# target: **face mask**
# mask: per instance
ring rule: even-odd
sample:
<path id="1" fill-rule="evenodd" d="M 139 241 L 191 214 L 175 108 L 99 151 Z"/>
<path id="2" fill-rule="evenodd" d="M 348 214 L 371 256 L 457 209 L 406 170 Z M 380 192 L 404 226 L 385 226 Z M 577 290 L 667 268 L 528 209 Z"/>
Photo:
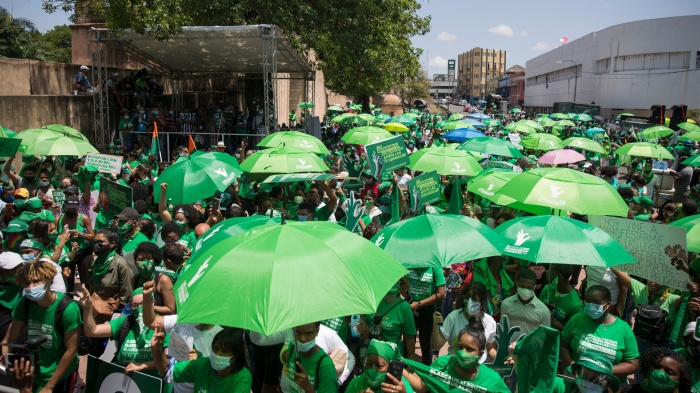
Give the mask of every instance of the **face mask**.
<path id="1" fill-rule="evenodd" d="M 154 115 L 158 115 L 159 113 L 159 111 L 154 111 L 152 112 Z"/>
<path id="2" fill-rule="evenodd" d="M 365 206 L 369 207 L 373 206 L 374 202 L 372 201 L 367 200 L 364 202 Z"/>
<path id="3" fill-rule="evenodd" d="M 140 307 L 132 308 L 131 307 L 130 313 L 134 318 L 138 318 L 141 314 L 142 306 L 138 306 Z"/>
<path id="4" fill-rule="evenodd" d="M 181 231 L 186 227 L 187 223 L 187 221 L 181 220 L 175 220 L 174 222 L 177 224 Z"/>
<path id="5" fill-rule="evenodd" d="M 588 316 L 592 319 L 597 320 L 602 317 L 604 313 L 604 309 L 603 305 L 601 305 L 590 303 L 586 303 L 584 306 L 584 310 Z"/>
<path id="6" fill-rule="evenodd" d="M 129 116 L 128 115 L 124 115 L 123 118 L 128 120 L 129 118 Z"/>
<path id="7" fill-rule="evenodd" d="M 225 369 L 230 366 L 232 357 L 230 355 L 229 357 L 217 355 L 215 353 L 211 353 L 209 357 L 211 368 L 217 371 L 220 371 Z"/>
<path id="8" fill-rule="evenodd" d="M 653 370 L 645 382 L 656 392 L 671 392 L 676 389 L 679 385 L 679 381 L 671 379 L 671 377 L 662 370 Z"/>
<path id="9" fill-rule="evenodd" d="M 124 234 L 128 232 L 132 229 L 132 224 L 128 223 L 124 223 L 126 224 L 119 225 L 118 228 L 118 233 L 123 235 Z"/>
<path id="10" fill-rule="evenodd" d="M 662 287 L 661 289 L 653 291 L 651 290 L 648 291 L 653 294 L 658 296 L 659 295 L 663 294 L 663 292 L 667 289 Z"/>
<path id="11" fill-rule="evenodd" d="M 296 342 L 296 346 L 299 352 L 305 353 L 313 349 L 316 344 L 316 340 L 315 338 L 305 343 L 302 343 L 297 340 L 295 340 Z"/>
<path id="12" fill-rule="evenodd" d="M 603 386 L 597 384 L 591 381 L 583 380 L 581 376 L 577 376 L 575 380 L 576 384 L 579 389 L 580 393 L 603 393 Z"/>
<path id="13" fill-rule="evenodd" d="M 32 301 L 37 301 L 42 300 L 46 293 L 46 288 L 44 284 L 42 284 L 25 290 L 25 294 L 26 298 Z"/>
<path id="14" fill-rule="evenodd" d="M 150 260 L 144 260 L 140 262 L 137 262 L 137 266 L 138 270 L 142 277 L 152 278 L 155 270 L 154 261 Z"/>
<path id="15" fill-rule="evenodd" d="M 181 153 L 178 153 L 179 158 L 180 157 L 183 157 L 187 154 L 183 152 L 179 152 Z"/>
<path id="16" fill-rule="evenodd" d="M 526 288 L 519 288 L 518 287 L 517 292 L 520 298 L 526 301 L 532 299 L 535 293 L 531 290 Z"/>
<path id="17" fill-rule="evenodd" d="M 302 196 L 295 196 L 293 200 L 293 203 L 297 205 L 303 203 L 304 199 Z"/>
<path id="18" fill-rule="evenodd" d="M 458 364 L 463 368 L 467 369 L 472 367 L 478 364 L 479 357 L 475 355 L 469 353 L 464 350 L 458 350 L 455 355 Z"/>
<path id="19" fill-rule="evenodd" d="M 58 237 L 58 232 L 53 232 L 49 234 L 48 233 L 48 237 L 49 241 L 54 242 Z"/>
<path id="20" fill-rule="evenodd" d="M 49 172 L 52 172 L 53 170 L 53 168 L 51 167 L 46 167 L 48 168 L 45 168 L 43 169 Z"/>
<path id="21" fill-rule="evenodd" d="M 22 259 L 26 262 L 31 262 L 35 260 L 36 260 L 36 256 L 32 253 L 28 254 L 22 254 Z"/>
<path id="22" fill-rule="evenodd" d="M 364 371 L 364 375 L 365 379 L 370 387 L 375 389 L 380 387 L 382 383 L 386 380 L 387 373 L 382 373 L 372 368 Z"/>
<path id="23" fill-rule="evenodd" d="M 382 206 L 384 205 L 380 206 L 379 207 L 379 208 L 381 212 L 381 213 L 385 214 L 389 212 L 389 207 L 387 206 Z"/>
<path id="24" fill-rule="evenodd" d="M 262 115 L 263 113 L 263 111 L 258 111 L 258 115 Z"/>
<path id="25" fill-rule="evenodd" d="M 387 294 L 387 296 L 394 296 L 398 295 L 400 288 L 398 284 L 397 284 L 389 290 Z"/>
<path id="26" fill-rule="evenodd" d="M 101 256 L 107 254 L 110 250 L 111 252 L 111 247 L 106 243 L 95 243 L 93 246 L 93 250 L 94 252 L 97 256 Z"/>
<path id="27" fill-rule="evenodd" d="M 50 182 L 48 181 L 39 181 L 39 185 L 42 187 L 46 187 L 50 185 Z"/>
<path id="28" fill-rule="evenodd" d="M 467 311 L 469 315 L 476 315 L 481 309 L 481 303 L 477 302 L 470 298 L 468 300 L 466 305 Z"/>
<path id="29" fill-rule="evenodd" d="M 139 181 L 139 183 L 145 186 L 148 184 L 149 178 L 144 178 Z"/>
<path id="30" fill-rule="evenodd" d="M 305 215 L 299 215 L 298 214 L 297 221 L 304 222 L 308 221 L 308 217 Z"/>

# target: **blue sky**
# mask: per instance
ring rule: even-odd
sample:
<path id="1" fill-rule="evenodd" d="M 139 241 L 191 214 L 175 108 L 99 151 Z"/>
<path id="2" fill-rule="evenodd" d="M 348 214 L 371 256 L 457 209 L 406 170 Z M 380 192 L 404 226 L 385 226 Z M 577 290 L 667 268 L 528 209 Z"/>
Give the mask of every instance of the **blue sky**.
<path id="1" fill-rule="evenodd" d="M 458 0 L 419 0 L 422 5 L 420 15 L 432 15 L 431 30 L 426 36 L 415 37 L 413 41 L 416 46 L 423 49 L 422 64 L 428 67 L 428 75 L 446 73 L 447 59 L 456 59 L 457 55 L 474 47 L 507 50 L 507 67 L 517 64 L 524 66 L 527 60 L 558 46 L 560 37 L 567 37 L 570 41 L 594 31 L 625 22 L 663 17 L 700 14 L 700 0 L 667 0 L 662 2 L 646 0 L 593 0 L 574 2 L 558 0 L 502 0 L 497 2 Z M 61 12 L 46 14 L 41 8 L 41 0 L 0 0 L 0 5 L 12 11 L 16 17 L 29 18 L 43 32 L 56 25 L 67 24 L 69 15 Z"/>

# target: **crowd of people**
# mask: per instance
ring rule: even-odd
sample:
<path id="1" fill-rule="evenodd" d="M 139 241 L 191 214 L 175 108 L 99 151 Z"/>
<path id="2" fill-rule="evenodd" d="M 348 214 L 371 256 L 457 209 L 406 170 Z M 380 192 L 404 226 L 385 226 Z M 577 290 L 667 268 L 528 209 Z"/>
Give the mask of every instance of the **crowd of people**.
<path id="1" fill-rule="evenodd" d="M 239 180 L 225 190 L 232 200 L 215 210 L 214 196 L 189 204 L 170 204 L 168 184 L 160 184 L 160 198 L 154 198 L 154 182 L 164 170 L 191 151 L 180 145 L 171 158 L 149 154 L 148 140 L 109 146 L 107 153 L 124 156 L 122 173 L 100 174 L 81 158 L 23 156 L 17 171 L 15 157 L 7 157 L 3 170 L 0 218 L 2 245 L 0 256 L 0 336 L 3 344 L 20 343 L 43 336 L 48 340 L 38 346 L 39 366 L 11 357 L 11 348 L 2 345 L 2 360 L 13 359 L 8 372 L 21 392 L 70 392 L 81 384 L 78 371 L 79 355 L 102 356 L 110 339 L 117 349 L 112 362 L 124 367 L 126 373 L 141 372 L 164 379 L 164 391 L 187 392 L 375 392 L 394 393 L 438 391 L 434 379 L 465 392 L 514 392 L 517 375 L 503 377 L 488 366 L 496 360 L 498 323 L 506 317 L 521 332 L 512 338 L 507 362 L 518 363 L 512 348 L 519 338 L 545 325 L 561 332 L 555 392 L 700 392 L 700 342 L 695 321 L 700 311 L 700 259 L 693 260 L 686 292 L 610 268 L 573 266 L 568 264 L 537 265 L 501 255 L 445 267 L 413 268 L 386 293 L 373 314 L 332 318 L 303 325 L 269 336 L 228 326 L 179 324 L 173 287 L 186 269 L 196 241 L 214 225 L 230 218 L 260 215 L 283 216 L 288 220 L 345 222 L 351 192 L 363 203 L 358 235 L 370 239 L 383 227 L 416 214 L 406 207 L 408 180 L 420 174 L 402 167 L 378 179 L 363 173 L 360 189 L 343 188 L 350 167 L 365 169 L 367 160 L 363 146 L 345 144 L 340 139 L 354 124 L 338 124 L 324 117 L 323 140 L 331 153 L 322 157 L 336 177 L 329 181 L 303 181 L 279 185 Z M 666 173 L 674 178 L 676 192 L 667 202 L 660 198 L 661 184 L 652 170 L 657 162 L 615 156 L 614 147 L 639 139 L 635 130 L 624 130 L 607 121 L 605 134 L 596 134 L 610 154 L 587 154 L 587 160 L 574 168 L 609 181 L 630 205 L 628 218 L 665 224 L 698 213 L 698 171 L 679 163 L 697 151 L 698 146 L 664 137 L 660 142 L 677 152 Z M 493 227 L 529 213 L 499 206 L 471 192 L 464 184 L 443 176 L 442 200 L 424 210 L 427 215 L 446 211 L 454 187 L 461 187 L 465 203 L 460 212 Z M 425 112 L 404 135 L 408 153 L 445 144 L 441 122 L 450 115 Z M 154 122 L 176 133 L 186 125 L 171 107 L 166 114 L 156 107 L 147 113 L 141 101 L 135 113 L 124 112 L 124 130 L 148 131 Z M 133 205 L 110 217 L 92 195 L 102 177 L 133 189 Z M 257 148 L 242 138 L 235 146 L 213 145 L 212 150 L 235 155 L 241 163 Z M 187 338 L 192 345 L 186 359 L 174 359 L 168 352 L 171 334 Z M 526 171 L 538 166 L 539 150 L 526 150 L 522 159 L 500 158 Z M 639 311 L 662 310 L 656 320 L 657 335 L 639 328 Z M 520 118 L 504 116 L 500 126 L 483 129 L 487 135 L 505 139 L 509 134 L 500 127 Z M 566 136 L 585 135 L 590 123 L 557 131 Z M 402 359 L 414 360 L 430 368 L 428 374 L 403 366 Z M 398 188 L 401 202 L 397 207 L 390 195 Z M 61 190 L 65 200 L 56 201 L 54 190 Z M 620 178 L 617 171 L 624 166 L 629 175 Z M 230 108 L 217 113 L 225 120 Z"/>

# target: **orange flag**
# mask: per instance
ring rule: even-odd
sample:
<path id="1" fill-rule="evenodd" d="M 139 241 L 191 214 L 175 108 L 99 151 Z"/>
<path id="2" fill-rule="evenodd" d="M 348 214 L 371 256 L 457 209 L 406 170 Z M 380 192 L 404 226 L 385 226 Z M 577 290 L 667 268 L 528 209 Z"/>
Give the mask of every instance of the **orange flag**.
<path id="1" fill-rule="evenodd" d="M 196 150 L 196 146 L 190 134 L 188 137 L 188 153 L 190 153 L 190 154 Z"/>

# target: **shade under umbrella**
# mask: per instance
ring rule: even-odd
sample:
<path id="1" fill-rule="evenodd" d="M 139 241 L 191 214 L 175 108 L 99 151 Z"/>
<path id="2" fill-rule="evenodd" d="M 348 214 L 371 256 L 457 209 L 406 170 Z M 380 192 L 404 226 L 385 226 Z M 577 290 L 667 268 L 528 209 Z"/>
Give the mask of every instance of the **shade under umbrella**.
<path id="1" fill-rule="evenodd" d="M 633 142 L 631 143 L 627 143 L 613 152 L 618 155 L 623 155 L 638 156 L 654 158 L 659 160 L 664 159 L 674 159 L 675 157 L 665 148 L 654 143 L 642 142 Z"/>
<path id="2" fill-rule="evenodd" d="M 320 154 L 329 154 L 329 151 L 322 141 L 312 135 L 296 131 L 284 131 L 282 132 L 275 132 L 265 137 L 257 146 L 266 147 L 275 147 L 282 146 L 301 149 L 308 152 Z"/>
<path id="3" fill-rule="evenodd" d="M 516 158 L 524 157 L 513 144 L 507 141 L 497 138 L 487 136 L 485 137 L 479 137 L 468 140 L 459 147 L 459 150 L 478 152 L 491 155 L 504 156 Z"/>
<path id="4" fill-rule="evenodd" d="M 541 156 L 538 160 L 539 163 L 544 164 L 556 165 L 574 163 L 586 160 L 585 156 L 573 150 L 567 149 L 561 150 L 553 150 L 548 152 Z"/>
<path id="5" fill-rule="evenodd" d="M 479 164 L 478 160 L 464 151 L 454 149 L 447 147 L 434 147 L 436 148 L 422 149 L 414 153 L 409 156 L 410 162 L 408 166 L 411 170 L 423 172 L 435 171 L 441 175 L 474 176 L 483 169 Z"/>

